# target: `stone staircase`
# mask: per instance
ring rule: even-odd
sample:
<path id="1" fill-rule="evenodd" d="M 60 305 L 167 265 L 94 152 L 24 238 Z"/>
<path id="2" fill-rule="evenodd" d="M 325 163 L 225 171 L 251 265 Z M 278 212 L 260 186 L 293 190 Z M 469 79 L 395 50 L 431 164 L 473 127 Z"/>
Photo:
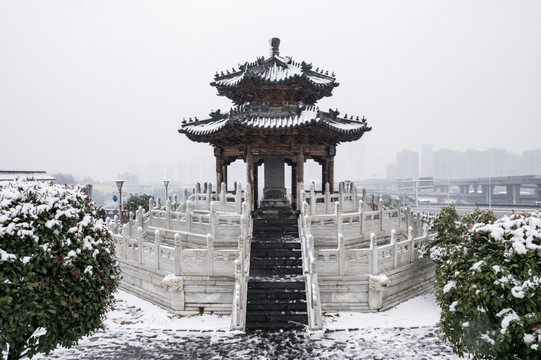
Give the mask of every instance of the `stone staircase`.
<path id="1" fill-rule="evenodd" d="M 303 329 L 307 324 L 307 316 L 305 282 L 302 273 L 301 243 L 298 237 L 297 218 L 293 215 L 277 217 L 261 216 L 256 215 L 253 220 L 253 236 L 251 246 L 251 253 L 250 276 L 248 284 L 246 321 L 246 330 Z"/>

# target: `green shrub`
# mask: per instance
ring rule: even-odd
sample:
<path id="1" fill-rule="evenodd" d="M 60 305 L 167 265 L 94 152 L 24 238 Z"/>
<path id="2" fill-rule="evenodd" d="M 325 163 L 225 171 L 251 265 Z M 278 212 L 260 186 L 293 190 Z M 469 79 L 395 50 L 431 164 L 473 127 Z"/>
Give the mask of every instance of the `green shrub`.
<path id="1" fill-rule="evenodd" d="M 455 245 L 448 247 L 447 258 L 441 262 L 437 273 L 436 298 L 442 310 L 439 326 L 445 339 L 451 343 L 454 351 L 460 356 L 469 354 L 475 359 L 541 359 L 541 213 L 537 212 L 529 215 L 515 215 L 511 218 L 505 217 L 491 224 L 474 224 Z"/>
<path id="2" fill-rule="evenodd" d="M 115 259 L 112 238 L 88 197 L 79 190 L 36 182 L 14 181 L 0 183 L 0 355 L 8 349 L 8 359 L 17 359 L 25 355 L 31 357 L 37 353 L 50 351 L 59 345 L 69 347 L 77 343 L 80 338 L 100 328 L 107 311 L 112 308 L 119 279 L 119 269 Z"/>
<path id="3" fill-rule="evenodd" d="M 420 255 L 423 257 L 428 257 L 434 261 L 437 265 L 441 265 L 442 262 L 446 260 L 448 256 L 449 248 L 460 242 L 461 236 L 467 228 L 459 222 L 459 216 L 456 210 L 453 206 L 447 206 L 442 208 L 436 219 L 432 220 L 429 226 L 429 232 L 435 234 L 434 238 L 424 243 L 420 250 Z"/>
<path id="4" fill-rule="evenodd" d="M 140 195 L 134 194 L 130 194 L 130 196 L 126 202 L 125 203 L 125 210 L 132 212 L 133 212 L 137 211 L 139 207 L 143 208 L 145 212 L 149 210 L 149 200 L 154 198 L 153 196 L 145 194 Z"/>

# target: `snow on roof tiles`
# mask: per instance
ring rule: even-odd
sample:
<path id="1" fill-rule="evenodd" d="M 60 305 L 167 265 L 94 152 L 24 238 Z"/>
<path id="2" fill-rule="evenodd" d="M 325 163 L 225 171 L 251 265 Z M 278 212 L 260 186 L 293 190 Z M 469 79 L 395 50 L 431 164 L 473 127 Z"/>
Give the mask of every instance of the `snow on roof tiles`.
<path id="1" fill-rule="evenodd" d="M 366 123 L 362 122 L 344 119 L 334 119 L 323 116 L 316 107 L 310 107 L 304 110 L 298 115 L 273 116 L 269 113 L 263 114 L 254 114 L 252 115 L 248 113 L 244 116 L 235 116 L 217 120 L 207 120 L 183 124 L 180 132 L 198 135 L 203 135 L 215 133 L 227 126 L 239 126 L 269 130 L 286 129 L 296 128 L 315 123 L 319 123 L 335 131 L 342 133 L 354 132 L 360 130 L 366 130 Z"/>
<path id="2" fill-rule="evenodd" d="M 261 63 L 245 64 L 239 71 L 232 74 L 217 76 L 215 82 L 216 86 L 234 86 L 241 82 L 244 78 L 250 77 L 254 77 L 273 82 L 283 81 L 296 76 L 305 78 L 317 85 L 326 85 L 335 82 L 334 76 L 325 75 L 309 69 L 311 67 L 298 63 L 294 62 L 289 58 L 284 58 L 274 54 L 273 56 Z"/>

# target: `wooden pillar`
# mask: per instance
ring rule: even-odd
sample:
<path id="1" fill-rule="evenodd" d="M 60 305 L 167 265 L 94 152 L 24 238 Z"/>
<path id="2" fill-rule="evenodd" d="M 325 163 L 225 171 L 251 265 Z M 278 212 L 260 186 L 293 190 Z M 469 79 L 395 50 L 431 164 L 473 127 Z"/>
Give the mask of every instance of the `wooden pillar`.
<path id="1" fill-rule="evenodd" d="M 254 184 L 252 192 L 253 194 L 253 203 L 254 209 L 257 209 L 258 205 L 258 199 L 259 195 L 258 186 L 259 181 L 258 178 L 258 171 L 259 165 L 255 164 L 253 167 L 254 177 Z"/>
<path id="2" fill-rule="evenodd" d="M 228 166 L 227 162 L 223 161 L 222 164 L 222 182 L 226 183 L 225 184 L 225 191 L 227 194 L 228 182 Z M 220 186 L 221 188 L 221 185 Z"/>
<path id="3" fill-rule="evenodd" d="M 292 162 L 291 167 L 291 204 L 292 208 L 297 209 L 297 186 L 296 182 L 297 176 L 296 171 L 297 173 L 297 164 Z"/>
<path id="4" fill-rule="evenodd" d="M 298 155 L 297 154 L 296 169 L 296 180 L 295 178 L 296 185 L 295 183 L 296 194 L 299 194 L 301 189 L 298 188 L 304 184 L 304 154 L 302 153 Z M 302 204 L 300 204 L 300 198 L 297 200 L 299 200 L 297 204 L 297 210 L 301 211 Z"/>
<path id="5" fill-rule="evenodd" d="M 327 177 L 328 175 L 327 182 L 329 183 L 330 187 L 330 192 L 333 193 L 334 193 L 334 157 L 329 157 L 329 158 L 327 161 Z"/>
<path id="6" fill-rule="evenodd" d="M 326 189 L 325 188 L 325 184 L 328 183 L 329 185 L 330 193 L 334 193 L 334 157 L 330 156 L 324 158 L 322 164 L 322 190 Z"/>
<path id="7" fill-rule="evenodd" d="M 324 160 L 321 162 L 322 175 L 321 173 L 322 185 L 322 193 L 326 192 L 325 191 L 325 187 L 327 182 L 328 175 L 327 177 L 327 163 L 326 159 L 322 159 Z"/>
<path id="8" fill-rule="evenodd" d="M 247 178 L 247 182 L 250 186 L 252 199 L 252 204 L 250 204 L 250 210 L 254 210 L 254 205 L 257 201 L 254 193 L 254 190 L 257 185 L 258 184 L 254 184 L 254 167 L 253 156 L 250 147 L 247 151 L 245 159 L 247 172 L 246 174 Z"/>
<path id="9" fill-rule="evenodd" d="M 223 172 L 224 168 L 224 164 L 223 157 L 218 155 L 215 155 L 216 159 L 216 178 L 217 192 L 219 193 L 221 188 L 221 184 L 224 180 L 224 176 Z"/>

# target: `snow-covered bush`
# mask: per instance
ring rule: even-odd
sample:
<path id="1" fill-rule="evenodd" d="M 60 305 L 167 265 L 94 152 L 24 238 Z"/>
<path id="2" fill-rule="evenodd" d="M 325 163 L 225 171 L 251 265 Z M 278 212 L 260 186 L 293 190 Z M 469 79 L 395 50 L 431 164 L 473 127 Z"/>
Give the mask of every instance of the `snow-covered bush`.
<path id="1" fill-rule="evenodd" d="M 79 190 L 37 182 L 14 181 L 0 183 L 0 359 L 3 351 L 8 350 L 8 359 L 17 359 L 25 355 L 30 357 L 39 352 L 47 352 L 59 345 L 69 347 L 75 344 L 82 337 L 100 328 L 106 313 L 112 306 L 119 279 L 119 270 L 114 254 L 114 248 L 111 236 L 96 211 L 90 199 Z"/>
<path id="2" fill-rule="evenodd" d="M 435 233 L 435 237 L 424 243 L 420 250 L 421 257 L 427 257 L 433 260 L 438 265 L 439 265 L 448 258 L 449 247 L 456 245 L 460 240 L 462 235 L 467 228 L 459 223 L 459 216 L 456 210 L 453 206 L 442 207 L 440 212 L 436 218 L 432 220 L 429 226 L 429 232 Z"/>
<path id="3" fill-rule="evenodd" d="M 445 339 L 451 343 L 454 351 L 461 356 L 467 353 L 477 359 L 541 359 L 541 213 L 536 212 L 531 214 L 516 215 L 498 220 L 491 224 L 478 224 L 471 227 L 454 247 L 450 247 L 447 259 L 441 263 L 437 276 L 436 297 L 442 311 L 439 325 Z"/>
<path id="4" fill-rule="evenodd" d="M 476 207 L 472 213 L 464 214 L 461 219 L 453 206 L 448 206 L 442 208 L 437 217 L 430 222 L 429 228 L 429 232 L 435 233 L 435 237 L 424 243 L 420 250 L 420 255 L 432 259 L 439 267 L 448 257 L 449 249 L 455 246 L 461 242 L 466 231 L 475 224 L 479 223 L 488 224 L 494 222 L 496 219 L 492 211 L 483 209 Z"/>

